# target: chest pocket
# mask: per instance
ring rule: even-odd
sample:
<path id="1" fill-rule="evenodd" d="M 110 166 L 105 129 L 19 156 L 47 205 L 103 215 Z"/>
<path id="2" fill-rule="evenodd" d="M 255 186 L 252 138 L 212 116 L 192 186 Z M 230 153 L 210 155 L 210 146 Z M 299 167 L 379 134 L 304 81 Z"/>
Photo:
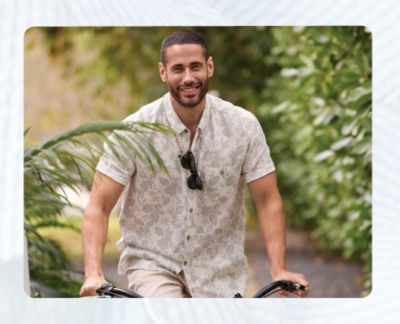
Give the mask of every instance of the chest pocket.
<path id="1" fill-rule="evenodd" d="M 204 179 L 204 185 L 207 190 L 228 191 L 233 187 L 237 186 L 240 178 L 241 173 L 241 169 L 240 165 L 233 164 L 232 161 L 224 161 L 224 163 L 221 163 L 214 160 L 209 160 L 205 162 L 201 171 L 201 178 Z"/>
<path id="2" fill-rule="evenodd" d="M 246 153 L 246 146 L 238 143 L 232 144 L 231 142 L 221 139 L 218 141 L 212 141 L 213 144 L 208 146 L 208 149 L 200 151 L 200 162 L 199 166 L 200 176 L 204 182 L 204 188 L 213 192 L 229 192 L 237 190 L 240 181 L 242 169 Z"/>

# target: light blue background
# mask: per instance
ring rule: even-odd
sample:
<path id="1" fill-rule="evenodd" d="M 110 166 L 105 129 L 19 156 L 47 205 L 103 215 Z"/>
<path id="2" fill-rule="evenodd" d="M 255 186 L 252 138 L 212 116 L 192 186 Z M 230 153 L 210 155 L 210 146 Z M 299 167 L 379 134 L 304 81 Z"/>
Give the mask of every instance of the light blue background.
<path id="1" fill-rule="evenodd" d="M 400 162 L 400 35 L 400 3 L 396 0 L 365 0 L 361 1 L 335 0 L 228 1 L 224 0 L 145 0 L 141 1 L 123 0 L 0 0 L 0 282 L 0 323 L 11 323 L 211 323 L 400 323 Z M 92 26 L 106 25 L 111 26 L 119 25 L 140 26 L 166 25 L 365 25 L 373 32 L 373 292 L 369 297 L 362 299 L 301 299 L 231 300 L 227 299 L 179 300 L 147 300 L 55 299 L 32 299 L 23 292 L 23 56 L 23 36 L 26 29 L 32 26 L 75 26 L 79 25 Z"/>

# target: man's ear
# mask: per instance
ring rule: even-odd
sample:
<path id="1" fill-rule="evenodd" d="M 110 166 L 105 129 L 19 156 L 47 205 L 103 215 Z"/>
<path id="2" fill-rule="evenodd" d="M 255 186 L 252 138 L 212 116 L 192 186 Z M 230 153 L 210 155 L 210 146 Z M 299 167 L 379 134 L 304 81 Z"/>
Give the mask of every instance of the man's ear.
<path id="1" fill-rule="evenodd" d="M 166 68 L 163 63 L 160 62 L 159 65 L 159 71 L 160 77 L 163 82 L 166 82 L 167 78 L 166 80 Z"/>
<path id="2" fill-rule="evenodd" d="M 211 78 L 213 76 L 214 72 L 214 64 L 212 56 L 210 56 L 207 61 L 207 68 L 208 74 L 208 78 Z"/>

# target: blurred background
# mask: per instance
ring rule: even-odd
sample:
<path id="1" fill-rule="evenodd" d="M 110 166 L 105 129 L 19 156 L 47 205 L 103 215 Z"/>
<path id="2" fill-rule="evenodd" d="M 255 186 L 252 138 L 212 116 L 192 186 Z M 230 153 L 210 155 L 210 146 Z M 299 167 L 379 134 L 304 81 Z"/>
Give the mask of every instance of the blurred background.
<path id="1" fill-rule="evenodd" d="M 290 270 L 306 274 L 312 288 L 310 297 L 359 297 L 367 295 L 371 289 L 371 117 L 372 113 L 371 72 L 371 33 L 364 27 L 190 27 L 204 35 L 215 63 L 215 73 L 209 84 L 212 93 L 254 113 L 263 127 L 276 166 L 280 190 L 284 200 L 288 226 L 288 262 Z M 55 137 L 85 123 L 101 120 L 119 121 L 145 104 L 157 99 L 167 91 L 158 74 L 159 48 L 163 38 L 177 28 L 155 27 L 112 28 L 30 28 L 25 35 L 24 79 L 25 105 L 25 148 L 33 150 Z M 33 178 L 25 172 L 25 227 L 29 273 L 27 283 L 31 296 L 78 296 L 83 271 L 80 232 L 82 213 L 88 198 L 87 186 L 74 191 L 64 187 L 61 180 L 51 189 L 58 193 L 52 198 L 68 200 L 62 207 L 49 212 L 46 198 L 37 196 L 40 186 L 35 187 Z M 246 204 L 247 233 L 246 247 L 249 263 L 249 283 L 246 295 L 250 296 L 270 280 L 269 269 L 252 202 L 247 193 Z M 110 218 L 109 236 L 105 253 L 104 266 L 106 277 L 121 287 L 126 287 L 125 279 L 115 273 L 119 252 L 114 245 L 119 237 L 117 210 Z"/>

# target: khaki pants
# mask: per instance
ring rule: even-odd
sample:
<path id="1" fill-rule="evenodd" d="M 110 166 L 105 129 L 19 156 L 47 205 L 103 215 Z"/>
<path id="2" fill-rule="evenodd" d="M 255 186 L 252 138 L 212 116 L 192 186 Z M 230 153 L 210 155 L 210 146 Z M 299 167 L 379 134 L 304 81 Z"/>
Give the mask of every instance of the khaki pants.
<path id="1" fill-rule="evenodd" d="M 191 297 L 184 276 L 183 271 L 178 274 L 174 274 L 167 271 L 159 270 L 131 269 L 127 271 L 128 284 L 129 290 L 130 290 L 144 297 L 174 298 L 187 298 Z"/>

